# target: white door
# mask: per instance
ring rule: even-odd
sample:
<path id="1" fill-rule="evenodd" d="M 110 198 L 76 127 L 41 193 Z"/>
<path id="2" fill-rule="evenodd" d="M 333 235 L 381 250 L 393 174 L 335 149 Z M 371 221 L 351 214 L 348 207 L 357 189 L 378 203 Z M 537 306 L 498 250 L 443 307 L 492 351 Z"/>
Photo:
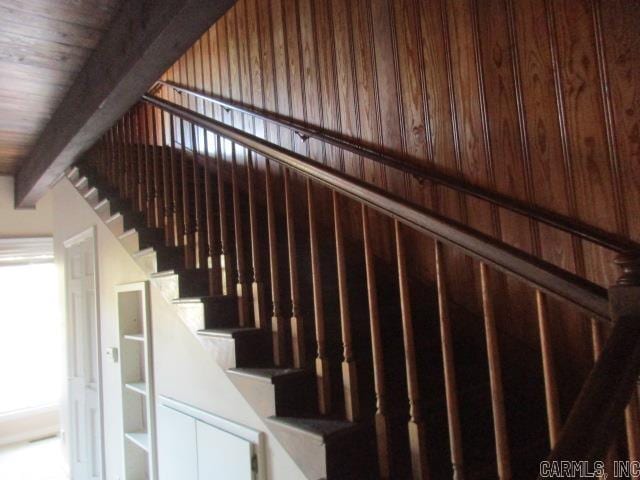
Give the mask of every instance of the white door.
<path id="1" fill-rule="evenodd" d="M 102 475 L 100 393 L 98 353 L 98 335 L 95 270 L 94 238 L 91 234 L 66 243 L 66 264 L 67 318 L 68 370 L 69 377 L 70 465 L 73 480 L 91 480 L 100 479 Z"/>

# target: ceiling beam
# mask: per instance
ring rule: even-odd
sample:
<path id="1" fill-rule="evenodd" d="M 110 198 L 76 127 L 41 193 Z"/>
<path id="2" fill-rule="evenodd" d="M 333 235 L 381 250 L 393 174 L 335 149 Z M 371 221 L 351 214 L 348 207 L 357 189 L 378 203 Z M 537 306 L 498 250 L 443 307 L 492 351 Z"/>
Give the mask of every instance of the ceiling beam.
<path id="1" fill-rule="evenodd" d="M 80 155 L 90 148 L 99 137 L 137 101 L 148 89 L 202 34 L 234 4 L 236 0 L 161 0 L 129 1 L 125 0 L 111 25 L 82 69 L 39 137 L 33 148 L 18 170 L 16 177 L 15 201 L 17 207 L 31 208 L 66 168 Z"/>

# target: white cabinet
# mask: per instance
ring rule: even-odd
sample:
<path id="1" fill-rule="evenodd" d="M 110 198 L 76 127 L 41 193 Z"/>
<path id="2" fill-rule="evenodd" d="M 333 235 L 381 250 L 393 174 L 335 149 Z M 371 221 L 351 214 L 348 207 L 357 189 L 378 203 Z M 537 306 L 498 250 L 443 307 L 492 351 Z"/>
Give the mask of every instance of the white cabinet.
<path id="1" fill-rule="evenodd" d="M 158 452 L 160 479 L 173 479 L 198 480 L 198 465 L 196 435 L 196 422 L 194 418 L 162 405 L 159 405 L 157 410 L 158 432 Z"/>
<path id="2" fill-rule="evenodd" d="M 159 480 L 252 480 L 263 479 L 262 474 L 261 433 L 166 397 L 160 397 L 157 409 L 158 461 Z"/>
<path id="3" fill-rule="evenodd" d="M 242 438 L 237 437 L 215 427 L 200 421 L 196 421 L 196 432 L 198 464 L 198 478 L 210 480 L 252 480 L 253 476 L 252 467 L 253 446 L 250 442 Z"/>

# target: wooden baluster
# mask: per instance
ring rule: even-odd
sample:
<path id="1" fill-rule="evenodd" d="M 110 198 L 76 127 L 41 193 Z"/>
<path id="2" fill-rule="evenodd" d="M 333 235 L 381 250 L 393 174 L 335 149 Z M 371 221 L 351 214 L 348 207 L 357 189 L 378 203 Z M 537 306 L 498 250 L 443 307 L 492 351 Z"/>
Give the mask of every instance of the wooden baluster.
<path id="1" fill-rule="evenodd" d="M 227 225 L 227 216 L 225 190 L 223 171 L 223 159 L 222 138 L 218 134 L 216 146 L 216 166 L 218 193 L 220 240 L 220 265 L 222 273 L 222 291 L 223 295 L 230 295 L 232 291 L 233 279 L 231 249 L 229 243 L 229 235 Z"/>
<path id="2" fill-rule="evenodd" d="M 130 197 L 132 205 L 132 209 L 135 210 L 137 202 L 137 193 L 136 189 L 137 185 L 136 173 L 137 161 L 135 154 L 134 141 L 134 132 L 132 111 L 131 110 L 126 113 L 127 123 L 127 138 L 130 163 L 129 167 L 130 177 L 129 185 L 130 193 Z"/>
<path id="3" fill-rule="evenodd" d="M 558 439 L 561 428 L 561 421 L 559 403 L 553 358 L 551 339 L 551 333 L 549 329 L 548 311 L 546 297 L 544 293 L 536 289 L 536 300 L 540 339 L 545 388 L 546 407 L 548 423 L 550 446 L 553 449 Z"/>
<path id="4" fill-rule="evenodd" d="M 510 458 L 504 404 L 503 389 L 497 332 L 495 322 L 495 317 L 490 278 L 488 268 L 485 263 L 480 263 L 480 274 L 486 339 L 493 413 L 495 441 L 497 459 L 498 475 L 501 480 L 511 479 L 511 473 Z"/>
<path id="5" fill-rule="evenodd" d="M 194 263 L 195 268 L 200 269 L 205 268 L 206 264 L 206 251 L 204 239 L 204 230 L 202 226 L 202 200 L 200 180 L 200 167 L 198 159 L 199 157 L 197 142 L 196 129 L 195 125 L 191 122 L 191 141 L 193 157 L 192 159 L 193 169 L 193 187 L 194 209 L 193 235 Z"/>
<path id="6" fill-rule="evenodd" d="M 145 105 L 146 134 L 147 142 L 147 154 L 148 172 L 149 178 L 147 182 L 147 227 L 156 227 L 156 198 L 157 194 L 156 189 L 156 157 L 154 131 L 154 124 L 153 105 Z"/>
<path id="7" fill-rule="evenodd" d="M 443 361 L 449 436 L 451 455 L 451 460 L 454 480 L 463 480 L 464 476 L 462 441 L 455 371 L 454 348 L 448 304 L 448 296 L 442 245 L 437 239 L 435 245 L 436 278 L 438 303 Z"/>
<path id="8" fill-rule="evenodd" d="M 339 194 L 333 189 L 332 196 L 335 236 L 336 258 L 340 314 L 343 349 L 342 373 L 346 418 L 350 421 L 357 421 L 360 416 L 359 396 L 356 365 L 353 352 L 351 329 L 351 320 L 349 306 L 346 266 Z"/>
<path id="9" fill-rule="evenodd" d="M 260 243 L 255 202 L 254 168 L 253 163 L 253 152 L 248 151 L 247 158 L 247 180 L 249 211 L 250 238 L 253 278 L 252 287 L 253 308 L 255 325 L 258 329 L 266 327 L 265 317 L 264 292 L 260 259 Z"/>
<path id="10" fill-rule="evenodd" d="M 270 267 L 272 311 L 271 322 L 272 338 L 274 362 L 276 366 L 282 366 L 286 363 L 285 352 L 285 342 L 284 319 L 282 315 L 281 308 L 280 299 L 278 263 L 278 252 L 275 209 L 274 204 L 271 165 L 270 161 L 266 158 L 265 165 L 266 199 L 267 205 L 268 238 Z"/>
<path id="11" fill-rule="evenodd" d="M 185 122 L 180 118 L 181 148 L 181 161 L 182 201 L 183 213 L 182 211 L 183 229 L 182 244 L 184 247 L 184 252 L 185 268 L 190 269 L 194 268 L 195 264 L 195 260 L 193 252 L 193 234 L 192 230 L 190 206 L 187 165 L 185 139 Z"/>
<path id="12" fill-rule="evenodd" d="M 181 241 L 183 237 L 183 223 L 181 213 L 179 176 L 179 169 L 177 156 L 175 150 L 175 142 L 174 138 L 175 132 L 175 124 L 173 115 L 169 114 L 169 131 L 170 153 L 171 181 L 171 192 L 170 211 L 173 230 L 171 236 L 171 244 L 177 247 L 181 245 Z"/>
<path id="13" fill-rule="evenodd" d="M 151 228 L 153 219 L 153 193 L 152 174 L 149 143 L 150 134 L 149 131 L 147 105 L 143 103 L 142 108 L 143 132 L 144 165 L 145 191 L 145 201 L 144 210 L 147 226 Z"/>
<path id="14" fill-rule="evenodd" d="M 242 226 L 242 220 L 238 180 L 236 152 L 236 146 L 233 142 L 231 146 L 232 150 L 231 172 L 232 178 L 232 193 L 235 241 L 236 265 L 237 280 L 236 287 L 236 293 L 238 301 L 238 309 L 240 326 L 249 326 L 249 293 L 247 284 Z"/>
<path id="15" fill-rule="evenodd" d="M 390 479 L 390 454 L 388 437 L 389 433 L 389 422 L 387 417 L 383 355 L 383 344 L 380 326 L 374 256 L 372 248 L 372 235 L 366 206 L 363 203 L 361 208 L 367 287 L 367 292 L 371 338 L 374 383 L 376 402 L 375 424 L 378 456 L 379 472 L 382 479 Z"/>
<path id="16" fill-rule="evenodd" d="M 295 238 L 295 222 L 294 207 L 292 201 L 291 194 L 290 175 L 288 169 L 284 167 L 283 171 L 286 219 L 288 256 L 290 288 L 291 296 L 291 317 L 290 321 L 292 344 L 293 367 L 298 368 L 304 368 L 305 360 L 305 347 L 303 321 L 300 312 L 299 288 L 297 264 L 297 256 Z"/>
<path id="17" fill-rule="evenodd" d="M 119 188 L 120 194 L 122 198 L 126 198 L 125 165 L 124 146 L 123 133 L 122 122 L 118 121 L 117 125 L 118 145 L 119 174 Z"/>
<path id="18" fill-rule="evenodd" d="M 124 179 L 123 170 L 123 159 L 122 155 L 121 134 L 121 129 L 120 122 L 116 122 L 115 127 L 114 134 L 116 157 L 116 164 L 117 186 L 120 197 L 124 197 L 124 193 L 123 177 Z"/>
<path id="19" fill-rule="evenodd" d="M 121 129 L 120 131 L 122 147 L 123 175 L 122 181 L 123 183 L 123 199 L 129 199 L 131 198 L 129 186 L 130 174 L 129 168 L 130 166 L 127 138 L 126 116 L 125 114 L 120 120 Z"/>
<path id="20" fill-rule="evenodd" d="M 129 199 L 130 195 L 129 188 L 129 158 L 127 145 L 126 120 L 126 114 L 120 120 L 121 128 L 120 132 L 121 132 L 122 151 L 123 161 L 123 187 L 124 191 L 123 196 L 124 199 Z"/>
<path id="21" fill-rule="evenodd" d="M 161 137 L 162 141 L 161 150 L 163 194 L 163 224 L 165 240 L 165 246 L 173 246 L 172 236 L 173 228 L 172 222 L 171 205 L 172 185 L 170 163 L 169 156 L 167 155 L 166 132 L 165 112 L 161 110 Z"/>
<path id="22" fill-rule="evenodd" d="M 137 203 L 136 210 L 139 212 L 144 212 L 146 201 L 146 192 L 145 187 L 146 183 L 144 173 L 145 175 L 145 167 L 143 145 L 143 139 L 142 116 L 141 111 L 143 107 L 139 105 L 136 112 L 136 138 L 137 146 L 136 150 L 137 178 L 138 183 L 137 188 Z"/>
<path id="23" fill-rule="evenodd" d="M 330 412 L 331 408 L 331 389 L 328 359 L 326 353 L 325 326 L 319 252 L 317 233 L 317 224 L 314 201 L 313 186 L 311 180 L 307 179 L 306 185 L 307 189 L 307 197 L 312 277 L 312 284 L 314 308 L 315 326 L 315 331 L 317 346 L 317 353 L 315 363 L 319 408 L 320 414 L 326 414 Z"/>
<path id="24" fill-rule="evenodd" d="M 114 164 L 113 141 L 113 129 L 109 129 L 105 135 L 105 140 L 107 156 L 107 182 L 110 188 L 114 186 L 113 166 Z"/>
<path id="25" fill-rule="evenodd" d="M 117 190 L 118 186 L 118 162 L 116 136 L 116 129 L 115 124 L 111 129 L 109 133 L 110 146 L 111 160 L 111 181 L 110 185 L 112 188 Z"/>
<path id="26" fill-rule="evenodd" d="M 118 189 L 120 196 L 124 198 L 125 195 L 124 184 L 123 153 L 121 138 L 121 127 L 119 121 L 116 125 L 116 143 L 117 169 Z"/>
<path id="27" fill-rule="evenodd" d="M 162 224 L 161 183 L 160 159 L 158 149 L 157 117 L 155 106 L 150 106 L 152 135 L 151 136 L 152 145 L 151 150 L 152 154 L 151 157 L 153 176 L 153 198 L 152 207 L 153 205 L 152 226 L 155 228 L 161 228 Z"/>
<path id="28" fill-rule="evenodd" d="M 399 286 L 405 362 L 408 396 L 410 408 L 409 413 L 410 417 L 408 425 L 413 477 L 415 479 L 429 479 L 426 450 L 426 432 L 420 404 L 418 378 L 415 349 L 415 344 L 409 287 L 406 269 L 406 259 L 400 223 L 395 219 L 394 225 Z"/>
<path id="29" fill-rule="evenodd" d="M 223 293 L 222 284 L 222 274 L 220 262 L 217 255 L 218 249 L 218 241 L 216 238 L 215 213 L 214 204 L 214 188 L 211 181 L 210 164 L 212 155 L 211 155 L 209 143 L 209 132 L 205 130 L 204 135 L 205 156 L 204 161 L 204 178 L 205 200 L 205 209 L 207 236 L 207 256 L 206 260 L 208 269 L 209 281 L 209 295 L 219 295 Z"/>
<path id="30" fill-rule="evenodd" d="M 591 318 L 590 321 L 591 327 L 592 347 L 594 363 L 596 363 L 602 351 L 604 343 L 599 322 L 596 318 Z M 617 458 L 617 448 L 615 440 L 611 447 L 610 447 L 604 460 L 604 466 L 605 474 L 599 477 L 603 480 L 605 480 L 614 474 L 614 462 Z"/>

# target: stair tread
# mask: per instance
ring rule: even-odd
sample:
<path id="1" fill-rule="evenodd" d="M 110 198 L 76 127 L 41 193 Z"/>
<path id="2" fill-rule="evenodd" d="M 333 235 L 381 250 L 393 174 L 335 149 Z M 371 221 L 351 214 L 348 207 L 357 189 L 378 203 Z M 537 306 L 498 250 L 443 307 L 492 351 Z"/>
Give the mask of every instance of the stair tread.
<path id="1" fill-rule="evenodd" d="M 268 382 L 274 384 L 281 382 L 288 378 L 296 378 L 308 376 L 312 373 L 309 369 L 289 368 L 266 367 L 264 368 L 232 368 L 228 370 L 228 373 L 241 376 L 253 378 L 260 381 Z"/>
<path id="2" fill-rule="evenodd" d="M 226 338 L 230 338 L 232 339 L 241 336 L 247 335 L 264 334 L 265 330 L 257 328 L 251 327 L 229 327 L 225 328 L 210 328 L 197 331 L 199 335 L 206 336 Z"/>
<path id="3" fill-rule="evenodd" d="M 203 303 L 207 302 L 228 301 L 234 297 L 227 295 L 216 295 L 214 296 L 205 296 L 185 297 L 181 297 L 173 300 L 172 303 L 177 304 L 182 304 Z"/>
<path id="4" fill-rule="evenodd" d="M 120 217 L 122 217 L 122 214 L 119 212 L 115 212 L 117 213 L 112 214 L 109 218 L 105 220 L 105 223 L 108 224 L 114 221 Z"/>
<path id="5" fill-rule="evenodd" d="M 100 209 L 110 202 L 111 201 L 107 198 L 105 198 L 101 200 L 95 205 L 94 210 L 98 210 Z"/>
<path id="6" fill-rule="evenodd" d="M 173 247 L 167 246 L 161 245 L 163 246 L 150 246 L 140 250 L 132 254 L 134 257 L 138 257 L 145 256 L 150 254 L 162 252 L 163 251 L 168 252 L 172 250 L 179 254 L 179 247 Z"/>
<path id="7" fill-rule="evenodd" d="M 208 269 L 168 269 L 166 270 L 160 271 L 156 273 L 151 274 L 151 277 L 155 278 L 159 278 L 167 276 L 184 274 L 195 275 L 201 274 L 202 275 L 208 274 Z"/>
<path id="8" fill-rule="evenodd" d="M 131 228 L 122 233 L 123 234 L 118 235 L 118 239 L 122 239 L 132 235 L 138 233 L 138 230 L 135 228 Z"/>
<path id="9" fill-rule="evenodd" d="M 278 425 L 287 429 L 293 430 L 325 442 L 330 439 L 358 430 L 363 427 L 361 424 L 340 420 L 317 417 L 288 417 L 272 416 L 265 419 L 269 423 Z"/>

